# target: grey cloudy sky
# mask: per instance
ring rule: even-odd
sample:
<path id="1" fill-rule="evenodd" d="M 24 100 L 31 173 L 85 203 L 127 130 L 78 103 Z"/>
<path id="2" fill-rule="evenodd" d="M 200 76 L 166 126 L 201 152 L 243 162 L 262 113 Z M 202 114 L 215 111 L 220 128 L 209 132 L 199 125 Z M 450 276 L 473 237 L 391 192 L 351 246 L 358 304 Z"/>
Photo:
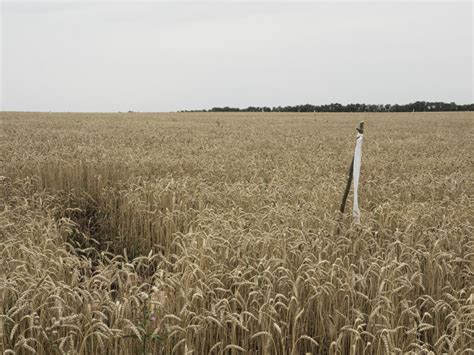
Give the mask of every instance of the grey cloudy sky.
<path id="1" fill-rule="evenodd" d="M 272 106 L 311 103 L 315 104 L 363 102 L 368 103 L 408 103 L 416 100 L 473 102 L 473 6 L 471 2 L 385 2 L 381 3 L 265 2 L 113 2 L 107 1 L 85 2 L 35 2 L 1 1 L 1 110 L 74 111 L 168 111 L 219 106 Z"/>

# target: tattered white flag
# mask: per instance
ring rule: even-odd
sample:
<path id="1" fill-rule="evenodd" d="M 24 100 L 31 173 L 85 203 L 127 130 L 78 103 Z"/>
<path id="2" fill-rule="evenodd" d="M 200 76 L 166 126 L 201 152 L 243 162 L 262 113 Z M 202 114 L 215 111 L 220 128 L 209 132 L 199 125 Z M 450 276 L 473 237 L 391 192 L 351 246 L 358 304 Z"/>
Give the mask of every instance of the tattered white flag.
<path id="1" fill-rule="evenodd" d="M 358 186 L 360 173 L 361 163 L 362 144 L 363 138 L 363 133 L 358 130 L 354 155 L 353 174 L 354 197 L 353 200 L 353 216 L 355 224 L 360 224 L 360 211 L 358 203 Z"/>

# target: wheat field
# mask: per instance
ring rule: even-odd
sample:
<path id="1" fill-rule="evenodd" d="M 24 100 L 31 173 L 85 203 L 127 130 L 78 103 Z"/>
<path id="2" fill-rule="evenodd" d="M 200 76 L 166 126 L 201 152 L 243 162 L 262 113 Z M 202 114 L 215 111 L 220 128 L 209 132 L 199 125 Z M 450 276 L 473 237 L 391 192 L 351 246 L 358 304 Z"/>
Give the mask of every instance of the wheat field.
<path id="1" fill-rule="evenodd" d="M 210 113 L 143 114 L 15 113 L 2 112 L 0 118 L 0 347 L 5 354 L 456 354 L 474 353 L 473 113 L 342 114 Z M 338 210 L 354 148 L 356 123 L 362 120 L 366 122 L 360 186 L 361 226 L 351 224 L 350 212 L 340 216 Z"/>

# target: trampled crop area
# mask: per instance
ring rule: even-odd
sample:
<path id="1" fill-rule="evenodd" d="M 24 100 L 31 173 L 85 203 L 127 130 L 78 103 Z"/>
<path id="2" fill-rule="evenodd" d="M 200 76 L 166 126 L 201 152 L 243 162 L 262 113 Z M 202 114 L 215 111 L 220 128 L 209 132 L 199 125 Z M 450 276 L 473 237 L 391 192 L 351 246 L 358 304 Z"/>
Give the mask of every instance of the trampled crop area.
<path id="1" fill-rule="evenodd" d="M 74 354 L 370 354 L 433 353 L 466 354 L 474 351 L 474 342 L 473 113 L 328 114 L 224 113 L 129 114 L 5 113 L 0 113 L 0 347 L 5 353 Z M 366 121 L 360 186 L 361 226 L 351 225 L 350 196 L 346 215 L 340 217 L 338 210 L 355 144 L 355 126 L 361 120 Z"/>

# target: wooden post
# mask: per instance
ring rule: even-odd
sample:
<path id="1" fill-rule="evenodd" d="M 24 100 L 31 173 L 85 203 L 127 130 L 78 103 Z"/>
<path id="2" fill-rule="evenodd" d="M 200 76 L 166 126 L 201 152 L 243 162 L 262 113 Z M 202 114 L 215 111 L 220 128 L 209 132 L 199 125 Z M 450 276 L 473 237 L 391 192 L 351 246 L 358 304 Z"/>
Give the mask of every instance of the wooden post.
<path id="1" fill-rule="evenodd" d="M 354 155 L 351 163 L 348 174 L 348 178 L 345 189 L 340 207 L 340 211 L 342 215 L 345 211 L 345 207 L 348 195 L 350 191 L 351 184 L 353 179 L 353 175 Z M 364 121 L 363 121 L 359 123 L 357 128 L 355 129 L 359 132 L 357 133 L 363 134 L 364 132 Z"/>
<path id="2" fill-rule="evenodd" d="M 345 209 L 345 207 L 348 195 L 350 191 L 350 187 L 352 183 L 353 176 L 353 172 L 354 156 L 352 159 L 348 173 L 348 177 L 347 181 L 342 200 L 340 207 L 340 212 L 343 213 L 344 213 Z"/>

